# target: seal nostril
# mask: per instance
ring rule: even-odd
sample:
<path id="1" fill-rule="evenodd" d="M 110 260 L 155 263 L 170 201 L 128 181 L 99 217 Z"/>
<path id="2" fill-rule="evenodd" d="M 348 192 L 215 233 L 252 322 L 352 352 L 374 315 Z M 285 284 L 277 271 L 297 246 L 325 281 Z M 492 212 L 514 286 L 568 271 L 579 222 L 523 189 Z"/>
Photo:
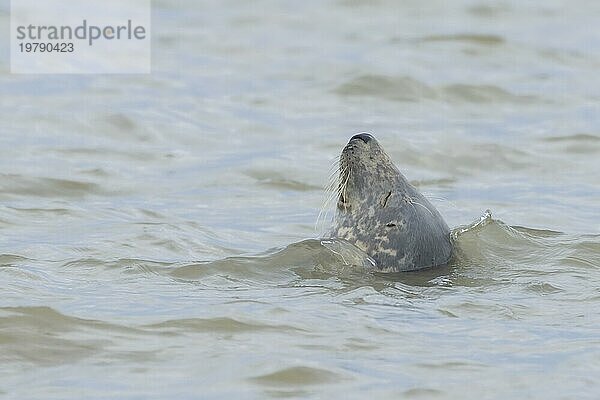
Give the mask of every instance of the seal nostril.
<path id="1" fill-rule="evenodd" d="M 359 133 L 361 134 L 354 135 L 350 140 L 350 142 L 360 139 L 361 140 L 365 143 L 368 143 L 372 138 L 373 140 L 373 136 L 367 133 Z"/>

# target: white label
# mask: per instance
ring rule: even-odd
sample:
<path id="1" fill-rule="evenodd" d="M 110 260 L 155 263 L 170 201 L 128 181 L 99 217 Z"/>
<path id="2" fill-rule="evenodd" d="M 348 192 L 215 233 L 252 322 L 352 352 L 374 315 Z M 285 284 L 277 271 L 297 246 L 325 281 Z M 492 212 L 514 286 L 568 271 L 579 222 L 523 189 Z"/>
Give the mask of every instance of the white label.
<path id="1" fill-rule="evenodd" d="M 132 73 L 151 73 L 151 34 L 150 30 L 151 14 L 150 0 L 11 0 L 11 73 L 52 73 L 71 74 Z"/>

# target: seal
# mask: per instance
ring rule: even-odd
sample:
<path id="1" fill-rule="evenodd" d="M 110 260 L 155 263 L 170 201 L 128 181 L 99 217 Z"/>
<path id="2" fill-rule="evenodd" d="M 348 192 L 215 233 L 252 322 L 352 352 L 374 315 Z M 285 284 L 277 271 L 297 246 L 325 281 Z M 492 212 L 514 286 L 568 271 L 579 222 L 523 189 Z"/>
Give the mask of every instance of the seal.
<path id="1" fill-rule="evenodd" d="M 365 252 L 375 261 L 378 269 L 387 272 L 411 271 L 446 264 L 451 257 L 453 248 L 449 228 L 438 211 L 400 172 L 373 136 L 367 133 L 362 133 L 353 136 L 343 149 L 339 163 L 339 179 L 337 187 L 337 208 L 331 236 L 346 240 Z"/>

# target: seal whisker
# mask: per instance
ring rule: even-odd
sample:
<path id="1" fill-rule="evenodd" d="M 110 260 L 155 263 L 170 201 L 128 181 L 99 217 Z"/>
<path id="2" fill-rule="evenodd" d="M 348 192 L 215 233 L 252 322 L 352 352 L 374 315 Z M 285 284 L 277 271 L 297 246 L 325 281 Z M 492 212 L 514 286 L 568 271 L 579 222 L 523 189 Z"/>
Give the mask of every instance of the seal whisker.
<path id="1" fill-rule="evenodd" d="M 336 193 L 332 188 L 328 193 L 328 194 L 323 204 L 323 209 L 327 208 L 336 197 Z"/>
<path id="2" fill-rule="evenodd" d="M 337 184 L 338 186 L 339 174 L 339 168 L 336 164 L 334 169 L 332 170 L 328 178 L 328 183 L 326 186 L 326 192 L 333 191 L 336 186 Z"/>
<path id="3" fill-rule="evenodd" d="M 433 200 L 447 204 L 448 204 L 455 209 L 459 209 L 455 202 L 452 201 L 442 196 L 436 196 L 427 192 L 422 192 L 423 195 L 429 200 Z"/>
<path id="4" fill-rule="evenodd" d="M 342 192 L 343 187 L 344 183 L 342 180 L 345 175 L 348 175 L 349 167 L 347 166 L 342 166 L 344 167 L 340 167 L 339 174 L 335 177 L 335 182 L 337 186 L 337 193 L 339 196 Z"/>
<path id="5" fill-rule="evenodd" d="M 339 163 L 340 162 L 336 161 L 330 166 L 329 171 L 329 177 L 335 176 L 339 171 Z"/>
<path id="6" fill-rule="evenodd" d="M 416 201 L 415 199 L 411 198 L 409 199 L 409 203 L 413 205 L 414 208 L 414 204 L 418 205 L 422 207 L 433 217 L 434 217 L 433 213 L 424 205 Z"/>
<path id="7" fill-rule="evenodd" d="M 333 173 L 329 178 L 328 184 L 327 184 L 325 188 L 327 192 L 333 191 L 337 185 L 338 184 L 338 180 L 337 173 Z"/>
<path id="8" fill-rule="evenodd" d="M 330 206 L 331 203 L 335 197 L 335 193 L 331 190 L 327 196 L 326 197 L 321 207 L 315 223 L 315 230 L 319 230 L 319 223 L 321 220 L 323 224 L 323 227 L 328 218 Z"/>
<path id="9" fill-rule="evenodd" d="M 330 175 L 336 174 L 338 172 L 339 166 L 339 157 L 335 157 L 337 158 L 333 159 L 329 168 L 330 172 Z"/>
<path id="10" fill-rule="evenodd" d="M 325 186 L 325 190 L 326 196 L 319 211 L 315 225 L 315 230 L 318 231 L 320 230 L 323 235 L 323 229 L 328 219 L 332 207 L 331 206 L 334 200 L 339 197 L 340 193 L 339 177 L 345 173 L 339 171 L 339 157 L 336 157 L 331 166 L 331 170 L 328 182 Z M 319 225 L 321 222 L 321 229 L 319 229 Z"/>

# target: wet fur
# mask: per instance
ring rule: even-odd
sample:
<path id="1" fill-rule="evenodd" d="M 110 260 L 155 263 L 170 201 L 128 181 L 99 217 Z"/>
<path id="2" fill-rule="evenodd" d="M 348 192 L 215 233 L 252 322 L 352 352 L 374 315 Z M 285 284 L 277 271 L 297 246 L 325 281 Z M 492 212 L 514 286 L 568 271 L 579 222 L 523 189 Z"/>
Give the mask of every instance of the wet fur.
<path id="1" fill-rule="evenodd" d="M 335 194 L 337 198 L 337 210 L 331 235 L 349 241 L 364 251 L 376 261 L 378 269 L 385 271 L 408 271 L 446 264 L 452 253 L 452 245 L 448 226 L 433 205 L 407 181 L 374 138 L 368 134 L 368 142 L 354 138 L 344 147 L 339 162 L 339 175 Z"/>

